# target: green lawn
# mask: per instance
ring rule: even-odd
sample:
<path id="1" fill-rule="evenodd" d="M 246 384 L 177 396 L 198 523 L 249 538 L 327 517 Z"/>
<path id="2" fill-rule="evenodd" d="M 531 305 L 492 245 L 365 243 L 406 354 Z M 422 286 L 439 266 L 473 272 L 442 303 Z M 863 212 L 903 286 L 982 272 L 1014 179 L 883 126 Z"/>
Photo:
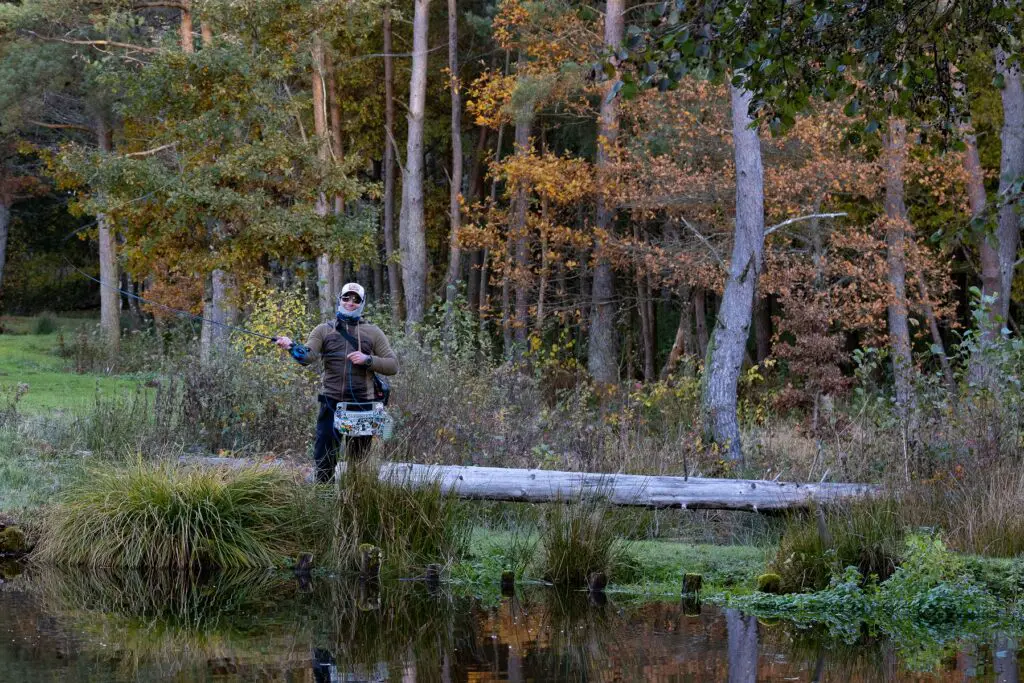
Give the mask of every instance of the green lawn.
<path id="1" fill-rule="evenodd" d="M 57 317 L 57 332 L 41 335 L 32 333 L 36 322 L 35 318 L 4 316 L 0 320 L 5 333 L 0 335 L 0 407 L 7 402 L 19 384 L 28 384 L 28 390 L 21 398 L 18 404 L 19 412 L 40 413 L 54 409 L 77 411 L 88 405 L 98 391 L 113 393 L 135 389 L 138 380 L 101 374 L 77 374 L 69 370 L 68 362 L 57 354 L 58 336 L 62 331 L 68 343 L 73 343 L 74 332 L 82 326 L 95 324 L 94 319 L 73 317 Z"/>

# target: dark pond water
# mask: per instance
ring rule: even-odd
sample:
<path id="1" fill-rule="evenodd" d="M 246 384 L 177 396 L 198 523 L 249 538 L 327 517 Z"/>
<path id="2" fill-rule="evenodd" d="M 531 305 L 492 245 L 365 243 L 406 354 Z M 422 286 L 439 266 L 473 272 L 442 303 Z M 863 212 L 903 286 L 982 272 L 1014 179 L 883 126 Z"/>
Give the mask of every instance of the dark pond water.
<path id="1" fill-rule="evenodd" d="M 623 596 L 610 595 L 602 605 L 581 594 L 538 589 L 489 600 L 454 597 L 445 589 L 431 591 L 420 582 L 396 582 L 374 587 L 347 580 L 315 578 L 306 583 L 287 576 L 259 574 L 222 575 L 192 582 L 168 576 L 69 574 L 36 570 L 18 573 L 7 566 L 0 590 L 0 680 L 5 681 L 514 681 L 964 681 L 1018 681 L 1019 669 L 1016 640 L 995 636 L 938 650 L 921 647 L 930 656 L 908 665 L 907 648 L 865 637 L 854 645 L 840 644 L 782 623 L 768 624 L 731 610 L 668 603 L 631 607 Z"/>

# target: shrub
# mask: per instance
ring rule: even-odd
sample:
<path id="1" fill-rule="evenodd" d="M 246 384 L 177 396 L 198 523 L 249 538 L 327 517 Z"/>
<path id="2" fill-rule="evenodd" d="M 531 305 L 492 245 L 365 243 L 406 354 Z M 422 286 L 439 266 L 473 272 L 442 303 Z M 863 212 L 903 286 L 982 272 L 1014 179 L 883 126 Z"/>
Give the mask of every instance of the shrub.
<path id="1" fill-rule="evenodd" d="M 113 466 L 98 468 L 69 490 L 49 513 L 35 554 L 38 559 L 52 563 L 109 567 L 215 567 L 228 568 L 280 566 L 288 558 L 315 544 L 317 515 L 309 513 L 316 508 L 310 491 L 275 469 L 243 469 L 223 471 L 176 468 L 172 465 L 148 466 L 137 463 L 126 468 Z"/>

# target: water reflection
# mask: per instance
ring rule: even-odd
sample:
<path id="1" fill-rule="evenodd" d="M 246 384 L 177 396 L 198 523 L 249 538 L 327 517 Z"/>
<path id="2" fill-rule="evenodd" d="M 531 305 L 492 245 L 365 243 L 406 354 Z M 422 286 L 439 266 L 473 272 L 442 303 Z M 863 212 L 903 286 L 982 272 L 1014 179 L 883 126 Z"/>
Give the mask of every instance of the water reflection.
<path id="1" fill-rule="evenodd" d="M 419 681 L 750 681 L 783 680 L 818 681 L 962 680 L 1019 681 L 1018 641 L 1012 634 L 996 634 L 951 652 L 930 675 L 910 673 L 897 653 L 907 650 L 866 633 L 853 645 L 832 641 L 820 633 L 753 618 L 736 611 L 676 603 L 626 607 L 614 594 L 606 604 L 584 594 L 537 589 L 486 603 L 429 588 L 421 582 L 372 583 L 315 577 L 307 583 L 276 573 L 258 572 L 189 577 L 155 573 L 66 573 L 34 569 L 19 575 L 8 571 L 0 588 L 0 676 L 3 680 L 124 681 L 150 680 Z"/>

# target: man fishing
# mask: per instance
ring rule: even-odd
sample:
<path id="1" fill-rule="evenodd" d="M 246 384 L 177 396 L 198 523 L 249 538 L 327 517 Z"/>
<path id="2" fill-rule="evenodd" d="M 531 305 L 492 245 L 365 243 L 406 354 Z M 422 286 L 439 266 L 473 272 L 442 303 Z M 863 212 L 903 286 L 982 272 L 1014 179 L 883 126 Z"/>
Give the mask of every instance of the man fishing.
<path id="1" fill-rule="evenodd" d="M 352 282 L 342 286 L 335 322 L 318 325 L 310 334 L 304 345 L 296 343 L 286 336 L 277 337 L 275 343 L 289 352 L 296 361 L 305 366 L 319 360 L 323 361 L 322 393 L 317 396 L 320 406 L 316 427 L 314 458 L 317 483 L 330 483 L 333 479 L 341 440 L 335 428 L 335 416 L 339 403 L 349 412 L 372 411 L 375 399 L 374 373 L 394 376 L 399 370 L 398 360 L 383 332 L 376 326 L 361 319 L 365 306 L 365 293 L 362 285 Z M 349 460 L 356 461 L 364 458 L 372 442 L 372 435 L 346 436 L 346 455 Z"/>

